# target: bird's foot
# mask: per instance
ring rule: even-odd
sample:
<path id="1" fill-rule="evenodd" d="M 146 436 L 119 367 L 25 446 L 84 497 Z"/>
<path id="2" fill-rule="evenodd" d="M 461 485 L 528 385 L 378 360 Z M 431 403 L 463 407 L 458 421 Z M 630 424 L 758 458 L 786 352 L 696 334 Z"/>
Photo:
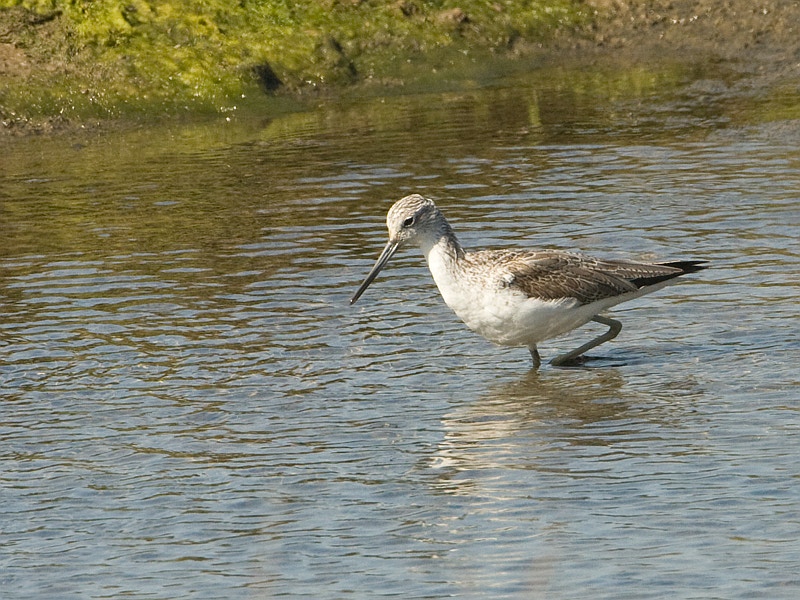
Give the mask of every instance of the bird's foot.
<path id="1" fill-rule="evenodd" d="M 582 355 L 574 357 L 556 357 L 550 361 L 551 366 L 560 367 L 579 367 L 583 366 L 589 361 L 593 360 L 593 357 Z"/>
<path id="2" fill-rule="evenodd" d="M 589 368 L 594 366 L 613 367 L 623 366 L 627 363 L 616 361 L 610 357 L 604 356 L 594 356 L 580 355 L 573 357 L 556 357 L 549 362 L 551 366 L 562 368 Z M 606 363 L 601 365 L 592 365 L 591 363 L 601 362 Z"/>

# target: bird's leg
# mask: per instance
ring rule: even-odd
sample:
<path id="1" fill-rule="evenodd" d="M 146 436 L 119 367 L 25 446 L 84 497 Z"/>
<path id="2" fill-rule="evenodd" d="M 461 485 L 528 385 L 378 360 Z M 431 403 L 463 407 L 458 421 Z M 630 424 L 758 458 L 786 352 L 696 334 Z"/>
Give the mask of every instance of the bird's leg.
<path id="1" fill-rule="evenodd" d="M 608 331 L 574 350 L 557 356 L 549 362 L 554 366 L 562 366 L 569 363 L 589 350 L 616 337 L 622 329 L 622 325 L 619 321 L 598 315 L 591 320 L 609 327 Z"/>
<path id="2" fill-rule="evenodd" d="M 541 364 L 541 359 L 537 348 L 535 344 L 532 344 L 529 348 L 533 361 L 533 369 L 538 369 Z"/>

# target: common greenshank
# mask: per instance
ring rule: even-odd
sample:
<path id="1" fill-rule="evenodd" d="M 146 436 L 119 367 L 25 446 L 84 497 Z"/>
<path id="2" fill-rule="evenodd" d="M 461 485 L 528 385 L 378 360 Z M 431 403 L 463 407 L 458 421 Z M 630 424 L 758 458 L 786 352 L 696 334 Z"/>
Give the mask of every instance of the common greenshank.
<path id="1" fill-rule="evenodd" d="M 593 321 L 608 326 L 606 332 L 574 350 L 557 356 L 549 362 L 556 366 L 574 365 L 589 350 L 617 336 L 622 327 L 620 321 L 598 314 L 613 306 L 660 289 L 679 276 L 705 269 L 706 261 L 696 260 L 656 263 L 598 259 L 575 253 L 553 250 L 534 251 L 505 249 L 468 252 L 463 249 L 449 224 L 434 202 L 418 194 L 412 194 L 396 202 L 387 213 L 389 240 L 374 266 L 349 302 L 355 303 L 399 248 L 407 244 L 416 244 L 423 252 L 434 280 L 445 302 L 469 328 L 496 344 L 529 348 L 536 369 L 542 362 L 536 345 Z"/>

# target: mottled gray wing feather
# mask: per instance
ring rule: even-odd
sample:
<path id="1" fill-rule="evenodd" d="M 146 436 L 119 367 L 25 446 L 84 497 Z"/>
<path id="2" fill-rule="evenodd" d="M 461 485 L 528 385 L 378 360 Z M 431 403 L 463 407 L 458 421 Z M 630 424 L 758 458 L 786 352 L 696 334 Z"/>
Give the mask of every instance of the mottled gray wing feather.
<path id="1" fill-rule="evenodd" d="M 584 304 L 636 291 L 639 287 L 635 281 L 663 278 L 667 279 L 681 274 L 683 270 L 664 265 L 617 261 L 604 261 L 577 254 L 553 251 L 528 252 L 520 251 L 490 251 L 474 253 L 474 260 L 492 260 L 498 269 L 498 285 L 515 288 L 529 296 L 546 300 L 573 298 Z"/>

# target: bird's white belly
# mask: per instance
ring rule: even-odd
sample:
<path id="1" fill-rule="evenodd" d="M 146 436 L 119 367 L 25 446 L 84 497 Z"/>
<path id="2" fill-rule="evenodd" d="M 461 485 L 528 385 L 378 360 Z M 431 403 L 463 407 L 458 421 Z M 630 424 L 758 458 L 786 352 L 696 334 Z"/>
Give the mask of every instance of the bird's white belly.
<path id="1" fill-rule="evenodd" d="M 555 300 L 545 300 L 529 297 L 521 291 L 501 284 L 502 279 L 489 268 L 486 272 L 470 273 L 457 272 L 448 262 L 446 253 L 430 251 L 426 255 L 431 272 L 445 302 L 470 329 L 496 344 L 508 346 L 531 346 L 545 340 L 553 338 L 585 324 L 600 312 L 613 305 L 640 294 L 643 290 L 630 294 L 617 296 L 589 304 L 583 305 L 575 298 L 568 297 Z"/>
<path id="2" fill-rule="evenodd" d="M 451 289 L 440 289 L 445 302 L 470 329 L 496 344 L 508 346 L 528 346 L 562 334 L 586 323 L 598 312 L 596 307 L 589 308 L 579 305 L 578 301 L 570 298 L 550 301 L 530 298 L 518 291 L 507 288 L 489 289 L 479 287 L 459 286 Z"/>

